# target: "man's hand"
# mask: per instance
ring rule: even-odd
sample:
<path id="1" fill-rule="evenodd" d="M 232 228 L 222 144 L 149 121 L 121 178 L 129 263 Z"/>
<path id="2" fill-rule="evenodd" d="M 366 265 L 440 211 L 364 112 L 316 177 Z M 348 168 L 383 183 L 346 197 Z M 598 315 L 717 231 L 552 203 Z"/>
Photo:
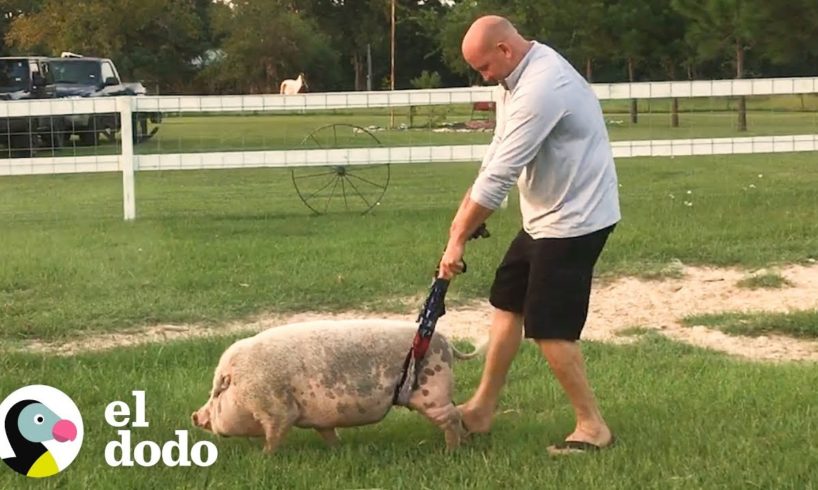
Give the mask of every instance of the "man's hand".
<path id="1" fill-rule="evenodd" d="M 463 257 L 465 249 L 465 244 L 454 241 L 450 241 L 447 246 L 439 265 L 438 277 L 449 280 L 457 274 L 461 273 L 463 270 Z"/>

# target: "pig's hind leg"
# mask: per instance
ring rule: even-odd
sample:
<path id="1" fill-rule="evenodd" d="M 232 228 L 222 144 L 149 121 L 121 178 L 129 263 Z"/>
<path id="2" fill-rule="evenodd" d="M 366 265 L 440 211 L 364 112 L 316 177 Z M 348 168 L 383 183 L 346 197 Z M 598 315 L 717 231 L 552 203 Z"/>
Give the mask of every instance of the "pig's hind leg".
<path id="1" fill-rule="evenodd" d="M 338 435 L 335 428 L 324 428 L 315 430 L 317 431 L 328 446 L 332 447 L 339 446 L 340 442 Z"/>

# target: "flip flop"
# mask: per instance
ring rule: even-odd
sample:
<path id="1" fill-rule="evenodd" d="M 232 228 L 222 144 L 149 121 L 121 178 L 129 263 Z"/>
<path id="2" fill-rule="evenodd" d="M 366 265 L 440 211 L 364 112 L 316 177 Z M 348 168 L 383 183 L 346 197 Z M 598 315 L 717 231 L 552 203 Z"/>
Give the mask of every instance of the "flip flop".
<path id="1" fill-rule="evenodd" d="M 549 454 L 554 455 L 582 454 L 590 452 L 597 452 L 609 448 L 615 444 L 616 440 L 613 435 L 610 442 L 604 446 L 600 446 L 584 441 L 567 441 L 549 446 L 548 449 Z"/>

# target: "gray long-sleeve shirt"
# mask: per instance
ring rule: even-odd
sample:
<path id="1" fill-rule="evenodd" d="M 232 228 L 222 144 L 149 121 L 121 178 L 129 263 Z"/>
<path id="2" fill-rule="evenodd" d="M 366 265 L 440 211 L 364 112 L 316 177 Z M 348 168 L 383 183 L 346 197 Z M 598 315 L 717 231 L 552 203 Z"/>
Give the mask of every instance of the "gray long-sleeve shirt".
<path id="1" fill-rule="evenodd" d="M 590 86 L 570 64 L 553 49 L 533 40 L 532 46 L 521 62 L 503 83 L 503 103 L 499 104 L 495 132 L 471 191 L 471 199 L 486 208 L 497 209 L 516 181 L 518 186 L 524 230 L 534 238 L 578 236 L 593 232 L 618 222 L 621 218 L 619 206 L 618 185 L 613 157 L 599 101 Z"/>

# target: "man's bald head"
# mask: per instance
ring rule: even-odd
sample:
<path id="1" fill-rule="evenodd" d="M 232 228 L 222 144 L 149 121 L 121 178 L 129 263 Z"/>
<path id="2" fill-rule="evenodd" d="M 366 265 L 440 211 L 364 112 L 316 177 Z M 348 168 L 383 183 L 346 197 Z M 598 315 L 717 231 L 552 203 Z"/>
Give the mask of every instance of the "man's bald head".
<path id="1" fill-rule="evenodd" d="M 461 47 L 464 60 L 488 81 L 498 82 L 507 77 L 519 63 L 527 51 L 529 44 L 517 31 L 510 21 L 504 17 L 493 15 L 488 15 L 479 18 L 473 22 L 464 36 Z"/>
<path id="2" fill-rule="evenodd" d="M 513 25 L 505 18 L 493 15 L 479 17 L 470 27 L 463 38 L 462 47 L 463 51 L 472 50 L 483 50 L 495 46 L 498 42 L 506 40 L 517 32 Z"/>

